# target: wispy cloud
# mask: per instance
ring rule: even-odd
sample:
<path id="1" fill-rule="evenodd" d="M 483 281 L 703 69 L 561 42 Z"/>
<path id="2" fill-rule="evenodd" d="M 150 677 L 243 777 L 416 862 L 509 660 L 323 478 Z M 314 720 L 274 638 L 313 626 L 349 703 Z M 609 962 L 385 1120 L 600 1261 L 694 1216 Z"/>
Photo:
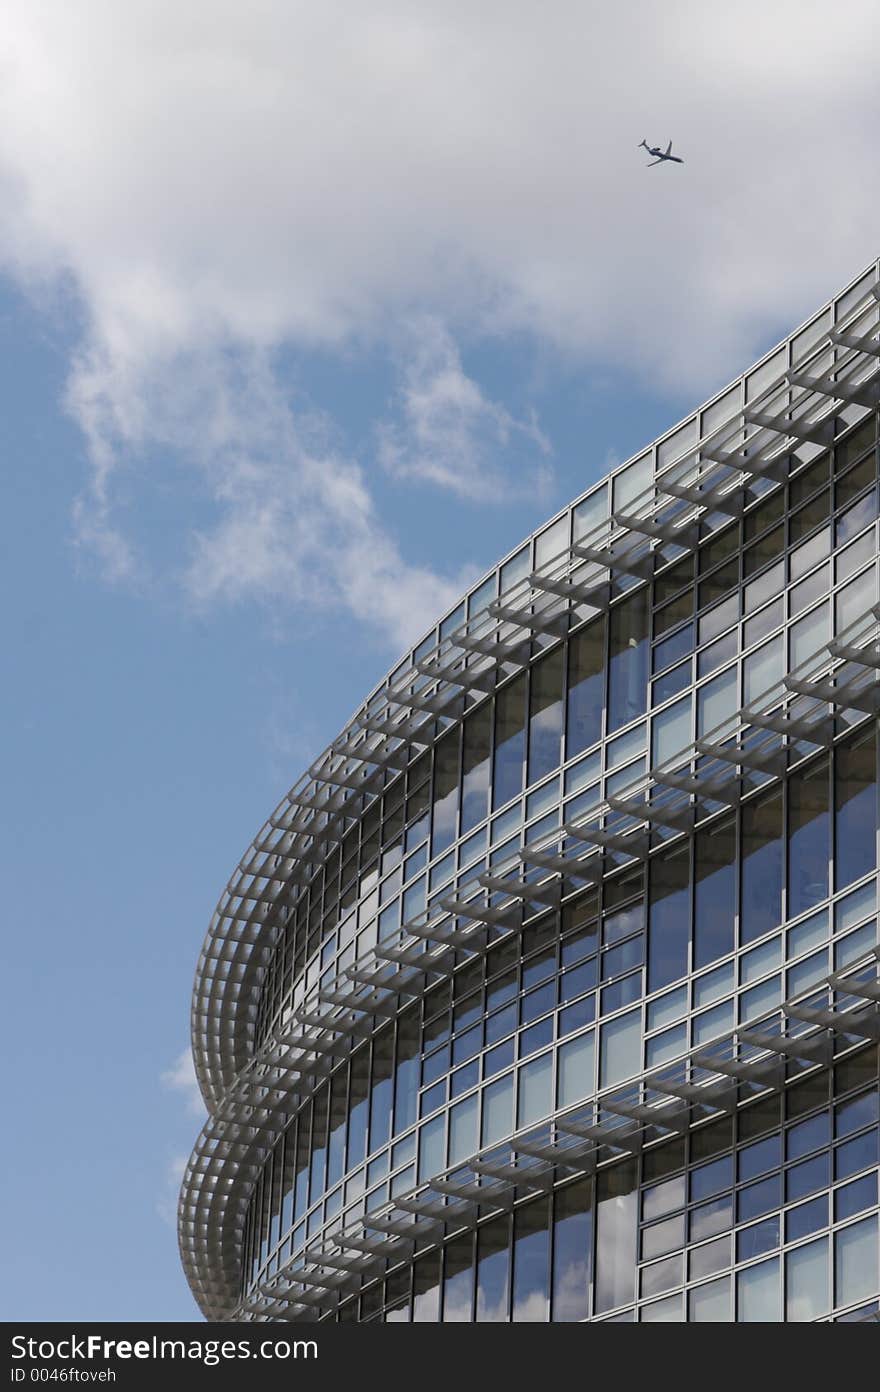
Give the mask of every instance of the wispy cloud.
<path id="1" fill-rule="evenodd" d="M 395 416 L 378 427 L 379 457 L 384 467 L 397 478 L 418 479 L 446 489 L 470 501 L 502 501 L 519 494 L 547 494 L 552 474 L 548 459 L 553 450 L 533 411 L 526 419 L 518 419 L 499 402 L 491 400 L 463 368 L 459 349 L 446 327 L 435 317 L 424 317 L 409 327 Z"/>
<path id="2" fill-rule="evenodd" d="M 185 1101 L 187 1110 L 191 1115 L 203 1117 L 207 1114 L 197 1081 L 191 1048 L 187 1047 L 161 1075 L 160 1082 L 165 1089 L 179 1093 Z"/>
<path id="3" fill-rule="evenodd" d="M 444 487 L 469 500 L 512 492 L 549 470 L 547 438 L 529 411 L 465 371 L 469 346 L 501 336 L 591 365 L 622 364 L 656 388 L 696 394 L 722 383 L 769 334 L 788 326 L 877 252 L 880 182 L 872 177 L 880 106 L 875 57 L 880 25 L 877 0 L 842 0 L 833 13 L 811 0 L 749 0 L 724 8 L 694 0 L 603 8 L 565 0 L 549 10 L 517 0 L 462 6 L 389 0 L 361 8 L 330 0 L 319 7 L 268 0 L 246 12 L 230 0 L 207 4 L 51 0 L 12 6 L 6 19 L 0 90 L 0 260 L 44 305 L 47 284 L 77 297 L 84 329 L 70 382 L 69 406 L 89 442 L 93 473 L 76 510 L 77 537 L 114 581 L 141 582 L 157 559 L 134 536 L 118 503 L 122 480 L 137 504 L 140 475 L 163 450 L 196 481 L 212 517 L 181 529 L 186 555 L 169 559 L 194 604 L 270 599 L 272 603 L 340 605 L 396 645 L 455 593 L 460 579 L 407 556 L 407 544 L 377 517 L 371 473 L 385 465 L 406 485 Z M 276 348 L 395 354 L 404 324 L 422 326 L 403 359 L 391 415 L 380 427 L 378 458 L 350 458 L 327 429 L 286 400 L 271 357 Z M 636 145 L 641 138 L 674 139 L 686 165 L 646 171 Z M 835 198 L 817 198 L 817 178 L 833 178 Z"/>

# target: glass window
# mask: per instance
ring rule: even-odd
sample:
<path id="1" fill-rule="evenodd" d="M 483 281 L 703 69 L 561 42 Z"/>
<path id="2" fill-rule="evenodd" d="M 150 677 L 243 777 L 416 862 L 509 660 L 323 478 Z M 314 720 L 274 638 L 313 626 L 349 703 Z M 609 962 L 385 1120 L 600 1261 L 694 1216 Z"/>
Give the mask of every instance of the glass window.
<path id="1" fill-rule="evenodd" d="M 530 548 L 527 543 L 519 552 L 501 567 L 499 578 L 500 582 L 499 586 L 501 595 L 526 578 L 529 572 L 531 564 L 530 557 Z"/>
<path id="2" fill-rule="evenodd" d="M 824 646 L 828 639 L 829 606 L 826 602 L 793 625 L 789 629 L 790 652 L 790 669 L 795 669 L 804 663 Z"/>
<path id="3" fill-rule="evenodd" d="M 608 514 L 608 489 L 607 482 L 603 482 L 598 488 L 573 508 L 573 532 L 575 540 L 581 539 L 601 526 Z"/>
<path id="4" fill-rule="evenodd" d="M 612 731 L 643 714 L 646 707 L 649 611 L 648 606 L 648 587 L 643 587 L 628 599 L 612 608 L 610 612 L 609 657 L 608 728 Z"/>
<path id="5" fill-rule="evenodd" d="M 693 1289 L 689 1294 L 689 1322 L 728 1322 L 732 1319 L 731 1308 L 730 1277 L 724 1277 Z"/>
<path id="6" fill-rule="evenodd" d="M 875 573 L 873 567 L 853 580 L 837 593 L 835 600 L 835 632 L 839 634 L 867 614 L 875 600 L 877 587 Z"/>
<path id="7" fill-rule="evenodd" d="M 828 1203 L 827 1196 L 822 1196 L 790 1210 L 786 1215 L 786 1241 L 790 1243 L 806 1236 L 826 1226 L 828 1221 Z"/>
<path id="8" fill-rule="evenodd" d="M 878 1093 L 876 1088 L 857 1096 L 846 1102 L 838 1104 L 835 1110 L 835 1137 L 841 1138 L 875 1122 L 878 1117 Z"/>
<path id="9" fill-rule="evenodd" d="M 830 1117 L 827 1111 L 805 1120 L 789 1128 L 786 1135 L 786 1156 L 788 1160 L 794 1160 L 830 1143 Z"/>
<path id="10" fill-rule="evenodd" d="M 731 1245 L 729 1235 L 716 1240 L 691 1249 L 689 1256 L 689 1280 L 697 1280 L 723 1270 L 731 1264 Z"/>
<path id="11" fill-rule="evenodd" d="M 737 1278 L 737 1322 L 779 1322 L 781 1318 L 781 1298 L 779 1274 L 779 1257 L 739 1271 Z"/>
<path id="12" fill-rule="evenodd" d="M 738 1193 L 737 1216 L 738 1222 L 743 1222 L 769 1212 L 781 1203 L 781 1187 L 780 1176 L 777 1174 L 748 1186 Z"/>
<path id="13" fill-rule="evenodd" d="M 518 794 L 522 789 L 525 748 L 525 676 L 522 675 L 500 690 L 496 699 L 495 730 L 495 750 L 493 780 L 493 806 L 497 808 Z"/>
<path id="14" fill-rule="evenodd" d="M 662 1221 L 644 1229 L 642 1235 L 642 1260 L 648 1260 L 661 1256 L 684 1246 L 685 1240 L 685 1214 L 679 1214 L 673 1218 Z"/>
<path id="15" fill-rule="evenodd" d="M 786 1258 L 786 1320 L 790 1322 L 817 1320 L 829 1310 L 829 1272 L 828 1239 L 824 1237 L 816 1241 L 789 1252 Z"/>
<path id="16" fill-rule="evenodd" d="M 686 1051 L 688 1039 L 687 1023 L 683 1023 L 669 1029 L 647 1041 L 646 1048 L 646 1067 L 651 1068 L 656 1067 Z"/>
<path id="17" fill-rule="evenodd" d="M 463 728 L 463 749 L 461 805 L 461 834 L 465 834 L 485 818 L 488 812 L 489 770 L 491 735 L 492 703 L 487 700 L 465 720 Z"/>
<path id="18" fill-rule="evenodd" d="M 777 1134 L 758 1141 L 740 1150 L 738 1158 L 738 1177 L 741 1182 L 750 1180 L 768 1171 L 778 1167 L 781 1163 L 782 1155 L 781 1137 Z"/>
<path id="19" fill-rule="evenodd" d="M 513 1275 L 513 1320 L 519 1322 L 541 1322 L 549 1319 L 549 1199 L 542 1198 L 515 1211 L 514 1218 Z"/>
<path id="20" fill-rule="evenodd" d="M 743 944 L 754 940 L 779 924 L 781 916 L 782 878 L 782 793 L 778 791 L 747 803 L 742 807 L 741 940 Z"/>
<path id="21" fill-rule="evenodd" d="M 876 1172 L 861 1177 L 837 1189 L 835 1196 L 835 1221 L 840 1222 L 876 1205 L 878 1201 L 878 1176 Z"/>
<path id="22" fill-rule="evenodd" d="M 727 1001 L 695 1017 L 693 1023 L 693 1045 L 701 1045 L 731 1030 L 734 1023 L 734 1014 L 733 1001 Z"/>
<path id="23" fill-rule="evenodd" d="M 681 1285 L 683 1281 L 683 1253 L 643 1268 L 641 1275 L 641 1297 L 657 1295 Z"/>
<path id="24" fill-rule="evenodd" d="M 740 1230 L 737 1236 L 737 1260 L 741 1262 L 749 1260 L 773 1250 L 779 1246 L 780 1218 L 777 1214 L 769 1218 Z"/>
<path id="25" fill-rule="evenodd" d="M 548 1115 L 552 1110 L 552 1054 L 549 1053 L 519 1069 L 518 1116 L 517 1127 L 526 1126 Z"/>
<path id="26" fill-rule="evenodd" d="M 561 646 L 532 666 L 530 684 L 529 740 L 529 783 L 536 782 L 559 766 L 561 759 L 561 744 L 563 721 L 563 650 Z"/>
<path id="27" fill-rule="evenodd" d="M 373 1050 L 370 1107 L 370 1133 L 369 1148 L 371 1152 L 389 1140 L 391 1129 L 391 1115 L 393 1088 L 393 1060 L 394 1046 L 392 1029 L 386 1029 L 374 1039 Z"/>
<path id="28" fill-rule="evenodd" d="M 600 1064 L 600 1086 L 605 1087 L 637 1073 L 641 1065 L 641 1010 L 637 1009 L 606 1023 L 602 1026 Z"/>
<path id="29" fill-rule="evenodd" d="M 460 729 L 456 729 L 444 737 L 436 746 L 434 758 L 434 783 L 432 829 L 432 855 L 436 856 L 448 848 L 455 838 L 458 806 Z"/>
<path id="30" fill-rule="evenodd" d="M 710 674 L 726 663 L 737 654 L 739 634 L 737 629 L 733 629 L 710 645 L 702 649 L 698 656 L 697 671 L 698 678 L 702 678 Z"/>
<path id="31" fill-rule="evenodd" d="M 635 1162 L 627 1161 L 600 1172 L 597 1176 L 596 1249 L 596 1270 L 595 1293 L 597 1313 L 628 1303 L 634 1296 L 636 1263 L 637 1167 Z"/>
<path id="32" fill-rule="evenodd" d="M 451 1241 L 445 1249 L 445 1273 L 443 1307 L 443 1322 L 470 1322 L 472 1318 L 474 1272 L 473 1267 L 472 1238 L 468 1236 Z"/>
<path id="33" fill-rule="evenodd" d="M 698 735 L 702 737 L 732 717 L 736 712 L 738 706 L 737 691 L 737 671 L 735 665 L 699 689 L 698 694 Z"/>
<path id="34" fill-rule="evenodd" d="M 691 1202 L 698 1201 L 716 1193 L 733 1184 L 733 1156 L 728 1155 L 693 1169 L 690 1178 Z"/>
<path id="35" fill-rule="evenodd" d="M 695 838 L 695 876 L 693 968 L 698 969 L 731 952 L 734 946 L 734 924 L 736 893 L 736 826 L 734 818 L 698 832 Z"/>
<path id="36" fill-rule="evenodd" d="M 689 696 L 659 714 L 654 719 L 652 725 L 652 764 L 658 765 L 671 760 L 689 747 L 692 742 L 691 698 Z"/>
<path id="37" fill-rule="evenodd" d="M 413 1305 L 412 1318 L 414 1322 L 438 1322 L 440 1315 L 440 1251 L 416 1259 L 413 1268 Z"/>
<path id="38" fill-rule="evenodd" d="M 876 774 L 876 734 L 873 726 L 867 733 L 838 745 L 835 754 L 835 886 L 840 889 L 874 869 L 876 861 L 877 805 Z"/>
<path id="39" fill-rule="evenodd" d="M 467 1158 L 475 1154 L 479 1147 L 478 1132 L 478 1095 L 475 1094 L 450 1109 L 449 1158 L 450 1165 L 457 1165 Z"/>
<path id="40" fill-rule="evenodd" d="M 828 892 L 829 816 L 828 760 L 824 757 L 788 781 L 789 850 L 788 915 L 794 916 L 812 907 L 826 897 Z"/>
<path id="41" fill-rule="evenodd" d="M 690 850 L 686 845 L 652 859 L 649 870 L 650 882 L 648 977 L 648 991 L 652 992 L 681 979 L 688 971 L 688 947 L 690 935 Z"/>
<path id="42" fill-rule="evenodd" d="M 686 1190 L 686 1176 L 679 1175 L 642 1191 L 642 1216 L 645 1221 L 655 1219 L 684 1206 Z"/>
<path id="43" fill-rule="evenodd" d="M 655 673 L 662 671 L 687 655 L 692 651 L 694 644 L 693 624 L 691 623 L 680 629 L 669 637 L 655 644 L 653 655 L 653 669 Z M 662 631 L 655 616 L 655 632 Z"/>
<path id="44" fill-rule="evenodd" d="M 568 647 L 568 693 L 566 758 L 570 759 L 597 742 L 601 736 L 604 689 L 605 619 L 602 618 L 590 624 L 572 637 Z"/>
<path id="45" fill-rule="evenodd" d="M 830 1183 L 830 1154 L 826 1151 L 791 1167 L 786 1173 L 786 1201 L 791 1202 L 805 1197 Z"/>
<path id="46" fill-rule="evenodd" d="M 744 663 L 744 702 L 748 705 L 782 681 L 785 670 L 784 637 L 780 634 L 748 657 Z"/>
<path id="47" fill-rule="evenodd" d="M 553 1322 L 572 1322 L 584 1320 L 589 1312 L 589 1297 L 591 1281 L 592 1223 L 591 1181 L 580 1180 L 557 1191 L 554 1200 L 554 1228 L 552 1316 Z"/>
<path id="48" fill-rule="evenodd" d="M 477 1291 L 477 1305 L 476 1318 L 478 1322 L 502 1322 L 508 1319 L 509 1286 L 510 1270 L 507 1220 L 500 1220 L 488 1224 L 478 1230 Z"/>
<path id="49" fill-rule="evenodd" d="M 732 1195 L 729 1194 L 693 1209 L 690 1215 L 690 1238 L 692 1242 L 715 1236 L 732 1226 L 733 1218 L 733 1202 Z"/>
<path id="50" fill-rule="evenodd" d="M 513 1131 L 513 1076 L 509 1075 L 483 1089 L 482 1146 L 491 1145 Z"/>
<path id="51" fill-rule="evenodd" d="M 748 648 L 779 626 L 783 620 L 783 601 L 780 597 L 744 623 L 743 647 Z"/>
<path id="52" fill-rule="evenodd" d="M 571 1105 L 590 1095 L 594 1088 L 594 1034 L 591 1032 L 560 1046 L 558 1053 L 558 1107 L 563 1108 Z"/>
<path id="53" fill-rule="evenodd" d="M 878 1218 L 874 1216 L 841 1229 L 835 1235 L 835 1304 L 839 1306 L 862 1301 L 876 1294 L 878 1286 Z"/>

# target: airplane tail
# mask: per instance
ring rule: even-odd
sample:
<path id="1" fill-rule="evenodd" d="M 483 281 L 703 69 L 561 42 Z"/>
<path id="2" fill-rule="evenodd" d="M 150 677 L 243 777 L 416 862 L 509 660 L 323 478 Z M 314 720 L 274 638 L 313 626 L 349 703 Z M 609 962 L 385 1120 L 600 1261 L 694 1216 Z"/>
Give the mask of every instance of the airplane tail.
<path id="1" fill-rule="evenodd" d="M 645 139 L 644 138 L 638 147 L 637 145 L 637 148 L 641 148 L 643 147 L 647 149 L 647 143 Z"/>

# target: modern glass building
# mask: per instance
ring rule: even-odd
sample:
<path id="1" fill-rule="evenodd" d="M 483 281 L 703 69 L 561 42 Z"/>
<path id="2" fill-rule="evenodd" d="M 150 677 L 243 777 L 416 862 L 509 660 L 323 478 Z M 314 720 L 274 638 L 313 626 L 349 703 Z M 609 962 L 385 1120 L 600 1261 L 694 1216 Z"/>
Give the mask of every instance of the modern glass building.
<path id="1" fill-rule="evenodd" d="M 199 959 L 192 1010 L 193 1053 L 209 1114 L 183 1180 L 178 1225 L 184 1266 L 201 1309 L 212 1319 L 443 1321 L 805 1321 L 877 1319 L 880 1302 L 878 1227 L 878 858 L 880 262 L 741 378 L 575 502 L 494 569 L 389 674 L 260 830 L 222 897 Z"/>

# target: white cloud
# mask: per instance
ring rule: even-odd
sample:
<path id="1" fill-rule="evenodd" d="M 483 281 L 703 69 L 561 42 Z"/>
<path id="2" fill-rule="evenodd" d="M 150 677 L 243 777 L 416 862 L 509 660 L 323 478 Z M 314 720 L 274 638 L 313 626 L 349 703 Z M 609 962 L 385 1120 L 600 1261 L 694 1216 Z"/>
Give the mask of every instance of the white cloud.
<path id="1" fill-rule="evenodd" d="M 516 419 L 504 406 L 487 398 L 476 382 L 464 372 L 458 347 L 442 323 L 427 315 L 409 327 L 396 418 L 379 426 L 379 457 L 385 468 L 398 478 L 419 479 L 448 489 L 464 499 L 484 501 L 519 494 L 546 493 L 551 476 L 548 460 L 552 450 L 533 413 L 525 420 Z"/>
<path id="2" fill-rule="evenodd" d="M 161 1074 L 161 1082 L 164 1088 L 181 1094 L 185 1100 L 188 1112 L 195 1116 L 206 1116 L 206 1111 L 197 1080 L 191 1048 L 186 1047 L 170 1067 Z"/>
<path id="3" fill-rule="evenodd" d="M 164 446 L 201 481 L 218 520 L 194 539 L 185 584 L 199 602 L 264 595 L 340 603 L 400 642 L 459 584 L 408 560 L 374 513 L 368 467 L 343 456 L 325 429 L 286 404 L 270 365 L 273 348 L 394 352 L 408 323 L 438 325 L 432 350 L 404 367 L 395 415 L 383 431 L 385 463 L 402 475 L 478 496 L 502 457 L 502 480 L 515 488 L 525 464 L 546 465 L 542 434 L 523 406 L 496 403 L 463 371 L 456 344 L 519 336 L 581 362 L 626 364 L 655 386 L 699 395 L 740 368 L 765 336 L 796 320 L 877 253 L 880 183 L 873 175 L 880 110 L 875 58 L 880 29 L 877 0 L 841 0 L 833 14 L 814 0 L 744 0 L 728 8 L 693 0 L 609 6 L 564 0 L 550 7 L 514 0 L 297 4 L 284 0 L 175 4 L 168 0 L 22 0 L 7 7 L 0 72 L 0 256 L 8 269 L 43 298 L 53 284 L 79 297 L 85 330 L 71 378 L 70 404 L 90 443 L 94 474 L 78 511 L 79 535 L 116 579 L 140 579 L 150 558 L 139 554 L 117 510 L 120 472 Z M 686 165 L 645 170 L 641 137 L 674 141 Z M 235 387 L 223 379 L 234 356 L 244 365 Z M 328 558 L 343 534 L 350 542 L 346 556 Z M 367 606 L 365 576 L 376 583 L 376 604 Z"/>

